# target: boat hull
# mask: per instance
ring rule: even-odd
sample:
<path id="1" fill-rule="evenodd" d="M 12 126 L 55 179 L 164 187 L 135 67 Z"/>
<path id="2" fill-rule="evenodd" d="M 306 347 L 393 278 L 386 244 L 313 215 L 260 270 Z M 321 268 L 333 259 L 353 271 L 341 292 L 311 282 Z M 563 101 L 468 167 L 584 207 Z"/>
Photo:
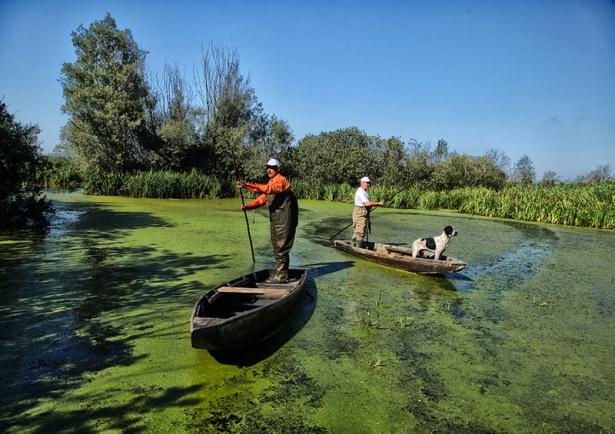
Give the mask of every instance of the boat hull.
<path id="1" fill-rule="evenodd" d="M 213 351 L 227 351 L 253 345 L 266 339 L 282 328 L 301 299 L 304 292 L 307 275 L 306 270 L 290 270 L 291 283 L 287 284 L 265 284 L 264 280 L 269 276 L 269 270 L 262 270 L 218 286 L 202 296 L 195 305 L 191 320 L 191 342 L 193 347 Z M 250 292 L 267 292 L 264 294 L 254 294 Z M 284 296 L 276 295 L 276 291 L 280 291 Z M 243 292 L 233 293 L 233 289 Z"/>
<path id="2" fill-rule="evenodd" d="M 423 274 L 440 274 L 450 272 L 457 272 L 463 269 L 467 265 L 465 262 L 449 257 L 442 260 L 437 260 L 425 258 L 412 258 L 412 251 L 408 248 L 382 243 L 366 243 L 366 248 L 354 247 L 350 240 L 334 240 L 334 246 L 338 249 L 358 257 L 390 267 L 406 271 Z"/>

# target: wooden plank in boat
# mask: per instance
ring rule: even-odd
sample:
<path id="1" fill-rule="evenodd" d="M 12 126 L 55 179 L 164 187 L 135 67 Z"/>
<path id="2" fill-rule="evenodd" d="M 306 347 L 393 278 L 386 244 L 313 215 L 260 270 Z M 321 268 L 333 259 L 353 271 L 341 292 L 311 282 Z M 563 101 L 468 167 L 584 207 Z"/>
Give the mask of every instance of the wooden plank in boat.
<path id="1" fill-rule="evenodd" d="M 224 286 L 216 289 L 218 293 L 232 293 L 239 294 L 262 295 L 266 295 L 278 297 L 282 297 L 288 294 L 289 291 L 287 289 L 257 288 L 235 287 Z"/>

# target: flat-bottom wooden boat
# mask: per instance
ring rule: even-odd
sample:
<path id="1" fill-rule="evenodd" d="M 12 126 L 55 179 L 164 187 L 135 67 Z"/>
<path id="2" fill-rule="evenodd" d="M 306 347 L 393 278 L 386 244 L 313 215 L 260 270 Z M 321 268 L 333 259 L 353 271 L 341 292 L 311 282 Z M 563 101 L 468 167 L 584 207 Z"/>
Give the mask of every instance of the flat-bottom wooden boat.
<path id="1" fill-rule="evenodd" d="M 412 258 L 412 249 L 405 247 L 382 243 L 376 243 L 370 242 L 364 243 L 364 247 L 356 247 L 348 240 L 334 240 L 334 246 L 343 251 L 359 257 L 391 267 L 407 271 L 424 274 L 439 274 L 447 272 L 456 272 L 462 270 L 467 264 L 464 262 L 451 257 L 445 257 L 439 260 L 420 257 Z"/>
<path id="2" fill-rule="evenodd" d="M 277 332 L 284 324 L 301 299 L 306 286 L 307 270 L 291 269 L 289 273 L 289 282 L 282 284 L 270 284 L 264 282 L 269 276 L 269 270 L 262 270 L 238 278 L 220 285 L 204 294 L 195 304 L 191 320 L 191 341 L 193 347 L 215 351 L 226 351 L 251 345 L 266 339 Z"/>

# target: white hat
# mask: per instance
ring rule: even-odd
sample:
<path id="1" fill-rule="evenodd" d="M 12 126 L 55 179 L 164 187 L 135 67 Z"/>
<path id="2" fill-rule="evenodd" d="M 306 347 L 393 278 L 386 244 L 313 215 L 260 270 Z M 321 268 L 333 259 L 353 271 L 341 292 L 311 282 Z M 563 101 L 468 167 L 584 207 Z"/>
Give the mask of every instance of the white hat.
<path id="1" fill-rule="evenodd" d="M 371 183 L 371 181 L 369 177 L 365 176 L 366 177 L 362 177 L 360 181 L 361 182 L 366 182 Z"/>
<path id="2" fill-rule="evenodd" d="M 272 158 L 267 161 L 266 166 L 272 166 L 281 167 L 281 165 L 279 161 L 276 159 Z"/>

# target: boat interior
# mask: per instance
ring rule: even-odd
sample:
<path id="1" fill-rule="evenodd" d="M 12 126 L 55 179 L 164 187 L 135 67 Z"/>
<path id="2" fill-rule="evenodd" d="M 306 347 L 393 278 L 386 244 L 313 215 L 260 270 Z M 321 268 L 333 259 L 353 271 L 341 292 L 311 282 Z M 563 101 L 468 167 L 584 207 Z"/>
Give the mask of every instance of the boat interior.
<path id="1" fill-rule="evenodd" d="M 303 273 L 299 270 L 290 270 L 288 283 L 278 284 L 266 283 L 265 279 L 269 276 L 267 272 L 260 272 L 229 282 L 225 285 L 217 288 L 209 293 L 203 300 L 198 309 L 197 317 L 227 318 L 274 303 L 288 294 L 297 284 Z"/>

